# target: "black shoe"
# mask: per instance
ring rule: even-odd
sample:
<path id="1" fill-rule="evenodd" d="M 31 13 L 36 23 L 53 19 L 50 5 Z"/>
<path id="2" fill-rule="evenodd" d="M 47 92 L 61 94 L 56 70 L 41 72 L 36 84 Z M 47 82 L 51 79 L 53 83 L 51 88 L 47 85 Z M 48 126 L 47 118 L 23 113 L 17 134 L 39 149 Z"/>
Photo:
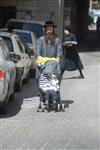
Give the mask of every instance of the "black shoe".
<path id="1" fill-rule="evenodd" d="M 83 74 L 79 76 L 80 79 L 84 79 L 84 75 Z"/>
<path id="2" fill-rule="evenodd" d="M 40 92 L 39 93 L 38 91 L 37 96 L 40 96 Z"/>

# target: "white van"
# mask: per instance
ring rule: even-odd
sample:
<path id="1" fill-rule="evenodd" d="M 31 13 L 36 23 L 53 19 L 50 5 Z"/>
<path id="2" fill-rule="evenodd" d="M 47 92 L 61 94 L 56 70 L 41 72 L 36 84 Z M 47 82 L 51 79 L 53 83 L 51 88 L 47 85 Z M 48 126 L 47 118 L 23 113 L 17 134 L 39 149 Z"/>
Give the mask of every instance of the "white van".
<path id="1" fill-rule="evenodd" d="M 15 62 L 16 70 L 16 86 L 15 86 L 17 91 L 20 91 L 22 85 L 22 81 L 25 80 L 27 83 L 29 80 L 29 74 L 31 62 L 29 57 L 27 53 L 25 52 L 25 48 L 23 44 L 18 35 L 12 33 L 4 32 L 0 32 L 0 37 L 2 37 L 6 43 L 10 52 L 13 56 L 15 54 L 16 57 L 18 57 L 17 60 L 17 62 Z"/>
<path id="2" fill-rule="evenodd" d="M 43 35 L 43 30 L 42 26 L 44 23 L 44 21 L 35 21 L 31 20 L 19 19 L 9 19 L 5 26 L 5 28 L 7 28 L 11 33 L 13 29 L 18 29 L 27 30 L 33 32 L 35 34 L 36 38 L 38 38 Z"/>

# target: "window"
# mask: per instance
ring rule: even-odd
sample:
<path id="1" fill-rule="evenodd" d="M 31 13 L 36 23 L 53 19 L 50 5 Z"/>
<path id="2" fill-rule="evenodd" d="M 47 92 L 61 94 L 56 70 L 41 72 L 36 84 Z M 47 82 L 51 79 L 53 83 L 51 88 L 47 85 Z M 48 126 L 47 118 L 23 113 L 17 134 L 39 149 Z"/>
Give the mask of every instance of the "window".
<path id="1" fill-rule="evenodd" d="M 30 33 L 20 32 L 17 31 L 16 34 L 18 34 L 23 42 L 26 43 L 32 43 L 32 38 Z"/>
<path id="2" fill-rule="evenodd" d="M 6 44 L 10 52 L 14 52 L 12 42 L 10 38 L 8 37 L 2 36 L 2 37 Z"/>
<path id="3" fill-rule="evenodd" d="M 2 48 L 5 60 L 10 60 L 10 56 L 8 50 L 7 52 L 7 48 L 6 50 L 4 45 L 3 44 Z"/>
<path id="4" fill-rule="evenodd" d="M 4 57 L 3 56 L 2 47 L 0 43 L 0 58 Z"/>
<path id="5" fill-rule="evenodd" d="M 37 23 L 23 22 L 25 21 L 21 22 L 16 20 L 17 21 L 9 21 L 7 25 L 6 24 L 6 29 L 7 27 L 9 31 L 12 31 L 12 29 L 19 29 L 28 30 L 34 32 L 34 33 L 37 38 L 43 35 L 43 29 L 41 24 Z"/>

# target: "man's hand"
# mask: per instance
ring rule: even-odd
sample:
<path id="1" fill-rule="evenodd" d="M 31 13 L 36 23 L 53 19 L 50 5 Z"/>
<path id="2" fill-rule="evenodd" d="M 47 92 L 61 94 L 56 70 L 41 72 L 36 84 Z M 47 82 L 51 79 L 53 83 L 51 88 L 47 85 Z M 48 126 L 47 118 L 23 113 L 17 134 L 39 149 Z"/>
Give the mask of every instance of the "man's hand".
<path id="1" fill-rule="evenodd" d="M 57 57 L 58 62 L 60 62 L 60 57 Z"/>
<path id="2" fill-rule="evenodd" d="M 38 56 L 37 59 L 44 58 L 42 56 Z"/>

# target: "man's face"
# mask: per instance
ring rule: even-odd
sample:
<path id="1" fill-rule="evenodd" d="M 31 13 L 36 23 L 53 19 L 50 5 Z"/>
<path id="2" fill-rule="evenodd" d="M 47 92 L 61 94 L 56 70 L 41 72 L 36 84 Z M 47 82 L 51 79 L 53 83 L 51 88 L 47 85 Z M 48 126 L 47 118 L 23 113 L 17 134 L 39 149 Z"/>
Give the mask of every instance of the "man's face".
<path id="1" fill-rule="evenodd" d="M 48 34 L 52 34 L 54 29 L 52 26 L 48 26 L 47 28 L 46 26 L 46 33 Z"/>

